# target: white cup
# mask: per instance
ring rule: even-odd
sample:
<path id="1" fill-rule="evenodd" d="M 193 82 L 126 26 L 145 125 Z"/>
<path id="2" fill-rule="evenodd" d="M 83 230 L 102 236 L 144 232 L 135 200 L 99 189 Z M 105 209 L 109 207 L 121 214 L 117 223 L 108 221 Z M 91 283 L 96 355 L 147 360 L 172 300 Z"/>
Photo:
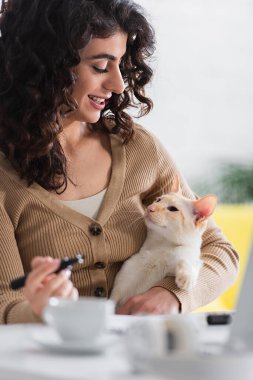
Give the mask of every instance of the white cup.
<path id="1" fill-rule="evenodd" d="M 142 370 L 150 362 L 154 359 L 166 359 L 169 355 L 190 357 L 195 355 L 198 349 L 198 336 L 195 323 L 193 319 L 185 315 L 175 315 L 165 316 L 160 316 L 144 316 L 142 321 L 140 320 L 135 322 L 127 329 L 125 342 L 128 356 L 130 361 L 136 369 Z"/>
<path id="2" fill-rule="evenodd" d="M 43 320 L 57 331 L 63 340 L 68 341 L 86 341 L 93 342 L 99 338 L 105 331 L 108 317 L 114 312 L 114 305 L 111 300 L 88 297 L 81 297 L 76 301 L 55 297 L 51 297 L 49 302 L 43 313 Z"/>

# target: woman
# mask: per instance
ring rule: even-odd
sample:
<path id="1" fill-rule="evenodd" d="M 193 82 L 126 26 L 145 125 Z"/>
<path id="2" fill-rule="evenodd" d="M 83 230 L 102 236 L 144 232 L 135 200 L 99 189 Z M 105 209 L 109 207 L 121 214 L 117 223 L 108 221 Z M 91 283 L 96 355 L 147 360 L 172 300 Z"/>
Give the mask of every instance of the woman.
<path id="1" fill-rule="evenodd" d="M 30 322 L 39 320 L 50 295 L 75 299 L 80 295 L 109 297 L 116 274 L 125 260 L 139 250 L 145 238 L 146 231 L 143 217 L 143 206 L 149 204 L 160 194 L 169 192 L 175 175 L 180 176 L 183 193 L 192 198 L 192 193 L 168 154 L 157 140 L 141 127 L 133 124 L 132 118 L 125 112 L 126 108 L 137 107 L 142 115 L 150 111 L 153 102 L 145 96 L 144 88 L 153 75 L 148 60 L 154 49 L 154 34 L 140 7 L 128 0 L 8 0 L 2 5 L 0 51 L 0 148 L 1 152 L 0 209 L 1 214 L 0 233 L 0 317 L 1 323 Z M 176 287 L 173 277 L 167 277 L 147 292 L 132 298 L 118 310 L 119 313 L 132 314 L 143 312 L 150 313 L 167 313 L 189 311 L 213 300 L 233 282 L 237 273 L 238 255 L 211 221 L 203 239 L 202 256 L 205 264 L 200 274 L 197 287 L 191 292 L 182 291 Z M 85 256 L 85 264 L 74 267 L 71 278 L 68 270 L 52 275 L 59 265 L 59 260 L 65 256 L 74 257 L 78 252 Z M 30 271 L 24 289 L 17 291 L 9 290 L 10 280 Z"/>

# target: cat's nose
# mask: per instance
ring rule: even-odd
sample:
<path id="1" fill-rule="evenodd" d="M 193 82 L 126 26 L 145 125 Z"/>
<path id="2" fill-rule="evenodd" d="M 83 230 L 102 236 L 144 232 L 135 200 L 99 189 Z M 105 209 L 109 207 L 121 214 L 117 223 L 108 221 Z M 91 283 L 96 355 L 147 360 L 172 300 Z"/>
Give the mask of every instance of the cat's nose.
<path id="1" fill-rule="evenodd" d="M 155 209 L 153 205 L 151 205 L 147 207 L 148 212 L 155 212 Z"/>

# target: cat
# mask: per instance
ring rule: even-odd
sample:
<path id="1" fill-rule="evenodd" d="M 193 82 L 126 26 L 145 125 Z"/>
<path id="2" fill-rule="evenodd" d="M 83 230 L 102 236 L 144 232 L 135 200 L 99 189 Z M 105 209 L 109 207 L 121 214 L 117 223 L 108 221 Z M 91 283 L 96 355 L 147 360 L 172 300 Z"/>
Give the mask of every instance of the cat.
<path id="1" fill-rule="evenodd" d="M 144 217 L 147 228 L 147 236 L 139 252 L 135 254 L 125 261 L 120 270 L 116 276 L 110 298 L 119 306 L 123 304 L 132 296 L 145 292 L 168 275 L 175 276 L 175 282 L 178 288 L 186 290 L 192 290 L 196 284 L 200 270 L 203 264 L 200 255 L 200 251 L 202 240 L 202 236 L 206 228 L 209 216 L 213 213 L 217 202 L 217 198 L 214 194 L 207 195 L 197 200 L 192 200 L 183 196 L 180 187 L 179 180 L 175 179 L 170 193 L 161 196 L 155 200 L 152 204 L 147 207 Z"/>

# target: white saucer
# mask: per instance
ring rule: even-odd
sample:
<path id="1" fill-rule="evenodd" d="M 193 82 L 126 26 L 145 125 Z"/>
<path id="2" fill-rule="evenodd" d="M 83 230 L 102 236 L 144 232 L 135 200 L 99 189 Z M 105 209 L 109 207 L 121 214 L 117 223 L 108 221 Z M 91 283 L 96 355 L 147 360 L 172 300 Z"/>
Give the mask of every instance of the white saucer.
<path id="1" fill-rule="evenodd" d="M 36 331 L 32 336 L 35 342 L 41 346 L 49 351 L 53 352 L 64 353 L 76 353 L 93 354 L 97 354 L 101 353 L 111 346 L 117 342 L 118 337 L 114 335 L 109 333 L 105 333 L 99 338 L 93 342 L 79 341 L 66 341 L 62 340 L 60 336 L 53 330 L 48 330 L 46 331 Z"/>

